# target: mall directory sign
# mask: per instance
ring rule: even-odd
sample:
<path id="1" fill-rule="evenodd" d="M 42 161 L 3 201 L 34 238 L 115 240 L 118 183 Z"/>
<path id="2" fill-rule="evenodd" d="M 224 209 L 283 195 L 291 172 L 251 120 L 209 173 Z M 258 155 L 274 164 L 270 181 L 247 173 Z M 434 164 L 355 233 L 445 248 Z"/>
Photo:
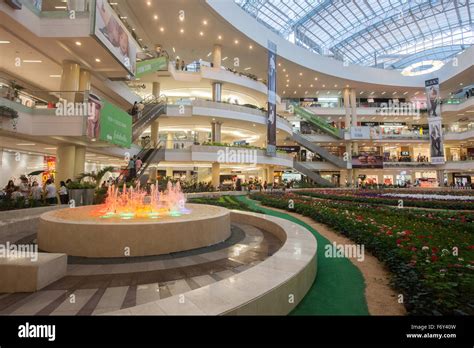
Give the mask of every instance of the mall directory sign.
<path id="1" fill-rule="evenodd" d="M 125 148 L 130 148 L 132 139 L 132 119 L 129 114 L 118 107 L 104 100 L 100 113 L 100 135 L 99 139 Z"/>
<path id="2" fill-rule="evenodd" d="M 276 70 L 277 48 L 276 44 L 268 40 L 268 97 L 267 120 L 267 148 L 266 152 L 267 156 L 276 156 Z"/>
<path id="3" fill-rule="evenodd" d="M 425 86 L 427 99 L 428 119 L 430 139 L 430 145 L 431 163 L 436 164 L 441 164 L 445 163 L 443 144 L 442 122 L 439 83 L 439 79 L 437 78 L 425 81 Z"/>
<path id="4" fill-rule="evenodd" d="M 92 34 L 102 45 L 106 47 L 119 62 L 127 69 L 130 74 L 135 75 L 136 69 L 136 57 L 138 45 L 133 37 L 106 0 L 95 0 L 95 10 L 93 13 L 92 26 Z"/>

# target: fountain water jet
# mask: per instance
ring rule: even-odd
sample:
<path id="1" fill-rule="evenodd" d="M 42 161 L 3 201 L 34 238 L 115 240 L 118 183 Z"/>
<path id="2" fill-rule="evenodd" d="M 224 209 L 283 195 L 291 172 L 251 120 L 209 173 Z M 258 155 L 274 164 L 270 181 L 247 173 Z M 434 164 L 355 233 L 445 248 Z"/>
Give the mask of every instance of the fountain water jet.
<path id="1" fill-rule="evenodd" d="M 190 210 L 185 207 L 186 198 L 181 189 L 179 181 L 173 185 L 169 180 L 165 192 L 160 192 L 157 186 L 151 185 L 150 190 L 150 194 L 138 184 L 137 188 L 123 186 L 122 191 L 113 185 L 108 188 L 107 197 L 104 204 L 99 207 L 93 214 L 102 218 L 120 218 L 126 220 L 137 218 L 147 218 L 156 219 L 162 216 L 179 216 L 183 214 L 189 214 Z"/>

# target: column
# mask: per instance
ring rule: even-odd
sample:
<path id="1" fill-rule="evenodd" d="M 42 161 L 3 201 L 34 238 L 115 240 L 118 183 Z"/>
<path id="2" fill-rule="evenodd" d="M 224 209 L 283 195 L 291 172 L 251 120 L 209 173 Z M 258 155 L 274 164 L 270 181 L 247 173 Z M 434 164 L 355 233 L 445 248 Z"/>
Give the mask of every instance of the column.
<path id="1" fill-rule="evenodd" d="M 75 97 L 76 93 L 74 91 L 79 91 L 80 71 L 80 65 L 73 61 L 68 60 L 64 60 L 62 64 L 62 71 L 60 87 L 60 91 L 69 91 L 67 92 L 61 93 L 61 98 L 65 99 L 68 102 L 75 102 Z"/>
<path id="2" fill-rule="evenodd" d="M 220 68 L 221 66 L 222 46 L 218 44 L 215 44 L 213 48 L 213 54 L 212 52 L 213 60 L 213 67 L 216 68 Z"/>
<path id="3" fill-rule="evenodd" d="M 211 141 L 214 142 L 220 143 L 221 141 L 221 128 L 222 122 L 217 121 L 213 121 L 212 123 L 211 121 Z"/>
<path id="4" fill-rule="evenodd" d="M 447 181 L 448 186 L 452 186 L 454 182 L 454 173 L 447 173 L 447 177 L 448 183 Z"/>
<path id="5" fill-rule="evenodd" d="M 215 162 L 213 163 L 212 164 L 212 186 L 216 188 L 220 185 L 220 163 L 216 162 Z"/>
<path id="6" fill-rule="evenodd" d="M 351 122 L 351 118 L 350 99 L 350 91 L 348 88 L 344 88 L 346 89 L 343 89 L 343 98 L 345 113 L 345 128 L 346 132 L 349 132 L 350 130 Z"/>
<path id="7" fill-rule="evenodd" d="M 68 179 L 75 180 L 75 145 L 63 144 L 58 146 L 57 150 L 56 177 L 56 185 L 58 186 L 61 181 L 65 181 Z"/>
<path id="8" fill-rule="evenodd" d="M 152 85 L 152 92 L 153 96 L 157 97 L 157 99 L 160 95 L 160 91 L 161 91 L 160 87 L 160 83 L 158 82 L 153 82 Z"/>
<path id="9" fill-rule="evenodd" d="M 160 121 L 156 120 L 151 123 L 151 137 L 150 135 L 151 140 L 151 144 L 155 147 L 159 142 L 159 122 Z"/>
<path id="10" fill-rule="evenodd" d="M 221 102 L 222 98 L 222 83 L 218 82 L 214 82 L 213 84 L 212 82 L 212 100 L 215 102 Z"/>
<path id="11" fill-rule="evenodd" d="M 82 146 L 76 146 L 75 149 L 74 177 L 77 177 L 79 174 L 84 173 L 85 169 L 85 163 L 86 147 Z"/>
<path id="12" fill-rule="evenodd" d="M 166 170 L 166 177 L 173 177 L 173 168 L 171 167 L 167 167 Z"/>
<path id="13" fill-rule="evenodd" d="M 148 182 L 152 184 L 155 184 L 157 180 L 157 167 L 149 167 L 149 177 Z"/>
<path id="14" fill-rule="evenodd" d="M 350 92 L 350 99 L 352 118 L 352 126 L 356 127 L 358 123 L 357 110 L 356 95 L 356 91 L 355 89 L 351 89 Z"/>
<path id="15" fill-rule="evenodd" d="M 349 187 L 354 187 L 353 177 L 354 175 L 354 170 L 352 169 L 348 169 L 347 172 L 347 183 Z"/>
<path id="16" fill-rule="evenodd" d="M 169 132 L 167 134 L 166 149 L 173 149 L 174 142 L 173 141 L 173 133 Z"/>
<path id="17" fill-rule="evenodd" d="M 343 168 L 340 172 L 340 183 L 339 181 L 340 187 L 346 187 L 346 185 L 348 182 L 348 170 L 344 169 Z"/>
<path id="18" fill-rule="evenodd" d="M 274 181 L 274 166 L 268 166 L 267 177 L 267 182 L 268 184 L 272 184 Z"/>
<path id="19" fill-rule="evenodd" d="M 88 93 L 91 89 L 91 74 L 89 70 L 85 69 L 80 69 L 79 78 L 79 86 L 78 90 L 82 92 L 83 91 L 88 91 Z"/>
<path id="20" fill-rule="evenodd" d="M 439 187 L 443 187 L 444 185 L 444 170 L 437 170 L 437 178 L 439 186 Z"/>

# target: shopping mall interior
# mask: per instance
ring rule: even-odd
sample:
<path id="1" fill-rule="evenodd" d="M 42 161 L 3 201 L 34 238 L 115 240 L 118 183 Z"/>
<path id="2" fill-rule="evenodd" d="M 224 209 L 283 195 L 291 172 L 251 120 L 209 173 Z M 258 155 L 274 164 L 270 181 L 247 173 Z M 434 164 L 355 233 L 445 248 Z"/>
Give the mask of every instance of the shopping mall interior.
<path id="1" fill-rule="evenodd" d="M 474 1 L 465 0 L 415 0 L 319 1 L 287 0 L 0 0 L 0 316 L 273 315 L 351 316 L 474 315 L 474 193 Z"/>

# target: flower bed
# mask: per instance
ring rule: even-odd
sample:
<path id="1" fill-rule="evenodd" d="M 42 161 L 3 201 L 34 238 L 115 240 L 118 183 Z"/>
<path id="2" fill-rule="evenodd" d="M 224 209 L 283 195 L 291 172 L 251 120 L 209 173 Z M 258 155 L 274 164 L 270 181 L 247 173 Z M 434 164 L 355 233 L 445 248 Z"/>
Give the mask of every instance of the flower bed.
<path id="1" fill-rule="evenodd" d="M 366 204 L 356 204 L 349 202 L 307 199 L 293 194 L 280 195 L 260 194 L 253 194 L 251 198 L 258 199 L 264 205 L 293 211 L 312 218 L 331 227 L 356 243 L 361 244 L 388 267 L 392 274 L 392 286 L 403 295 L 404 304 L 410 314 L 426 315 L 449 314 L 474 314 L 474 215 L 457 212 L 447 212 L 417 211 L 405 209 L 396 210 L 386 207 L 376 207 Z M 289 209 L 289 199 L 294 200 L 294 209 Z"/>
<path id="2" fill-rule="evenodd" d="M 392 192 L 369 190 L 315 190 L 311 191 L 296 191 L 295 193 L 299 195 L 308 196 L 323 199 L 361 203 L 380 205 L 400 206 L 400 200 L 402 200 L 403 206 L 410 207 L 437 209 L 462 210 L 474 210 L 474 201 L 465 201 L 465 195 L 459 195 L 459 199 L 456 199 L 457 196 L 451 195 L 451 199 L 447 200 L 448 199 L 435 198 L 427 194 L 422 194 L 416 198 L 412 196 L 404 197 L 393 197 L 383 196 L 386 194 L 397 194 Z M 406 195 L 410 195 L 410 193 L 406 193 Z M 401 191 L 395 191 L 399 193 Z"/>

